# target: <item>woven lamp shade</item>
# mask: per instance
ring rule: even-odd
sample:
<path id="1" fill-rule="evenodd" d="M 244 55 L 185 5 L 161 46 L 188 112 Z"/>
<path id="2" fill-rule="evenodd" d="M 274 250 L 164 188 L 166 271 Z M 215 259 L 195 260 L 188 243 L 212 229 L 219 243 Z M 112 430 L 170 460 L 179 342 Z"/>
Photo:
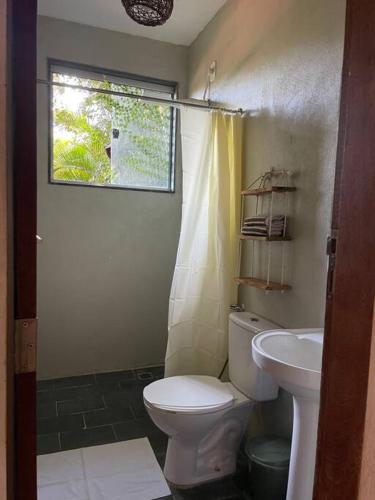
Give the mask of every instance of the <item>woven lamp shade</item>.
<path id="1" fill-rule="evenodd" d="M 158 26 L 164 24 L 171 16 L 173 8 L 173 0 L 122 0 L 122 3 L 128 15 L 135 21 L 140 24 L 147 26 Z"/>

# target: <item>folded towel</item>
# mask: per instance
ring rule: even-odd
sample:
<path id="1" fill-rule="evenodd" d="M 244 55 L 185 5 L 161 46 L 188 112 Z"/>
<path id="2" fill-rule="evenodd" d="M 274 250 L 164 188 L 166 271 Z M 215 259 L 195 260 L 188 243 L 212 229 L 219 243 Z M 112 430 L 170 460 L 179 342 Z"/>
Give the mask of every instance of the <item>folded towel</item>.
<path id="1" fill-rule="evenodd" d="M 257 231 L 260 233 L 269 233 L 270 231 L 271 230 L 259 227 L 243 227 L 242 226 L 241 231 Z M 283 231 L 283 229 L 276 229 L 272 228 L 271 231 L 273 233 L 282 233 Z"/>
<path id="2" fill-rule="evenodd" d="M 253 215 L 249 217 L 246 218 L 248 219 L 261 220 L 265 220 L 270 218 L 270 215 L 268 214 L 263 214 L 259 215 Z M 283 219 L 285 218 L 285 214 L 273 214 L 272 217 L 272 219 Z"/>
<path id="3" fill-rule="evenodd" d="M 266 224 L 260 224 L 252 222 L 245 222 L 243 225 L 243 227 L 253 227 L 261 229 L 269 229 L 271 226 L 270 226 Z M 273 229 L 284 229 L 284 223 L 275 223 L 277 224 L 272 224 L 272 230 Z"/>
<path id="4" fill-rule="evenodd" d="M 257 215 L 259 216 L 246 217 L 243 222 L 241 229 L 241 234 L 248 236 L 269 236 L 282 237 L 284 234 L 286 219 L 286 215 L 274 215 L 271 217 L 267 215 Z"/>
<path id="5" fill-rule="evenodd" d="M 241 229 L 241 233 L 245 235 L 254 235 L 252 234 L 262 235 L 266 236 L 270 234 L 272 236 L 282 236 L 283 234 L 283 230 L 276 230 L 272 229 L 270 232 L 269 229 L 256 228 L 242 227 Z"/>
<path id="6" fill-rule="evenodd" d="M 253 223 L 245 223 L 244 222 L 243 227 L 252 228 L 267 229 L 269 226 L 265 224 Z"/>
<path id="7" fill-rule="evenodd" d="M 253 232 L 240 233 L 242 234 L 242 236 L 251 237 L 255 237 L 272 238 L 282 238 L 283 236 L 283 234 L 273 234 L 269 235 L 268 233 L 260 233 L 255 231 Z"/>
<path id="8" fill-rule="evenodd" d="M 271 217 L 267 215 L 258 215 L 260 216 L 256 216 L 246 217 L 244 220 L 245 223 L 259 223 L 270 224 L 271 221 Z M 272 224 L 273 224 L 277 222 L 284 222 L 286 217 L 284 216 L 286 215 L 273 215 L 272 218 Z"/>

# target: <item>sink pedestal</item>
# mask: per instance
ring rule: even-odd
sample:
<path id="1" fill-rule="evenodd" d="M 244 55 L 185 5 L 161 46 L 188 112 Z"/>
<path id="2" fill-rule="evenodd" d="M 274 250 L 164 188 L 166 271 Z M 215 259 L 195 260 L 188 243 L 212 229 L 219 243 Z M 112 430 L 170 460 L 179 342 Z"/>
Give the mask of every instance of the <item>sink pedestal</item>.
<path id="1" fill-rule="evenodd" d="M 259 367 L 269 373 L 281 387 L 293 395 L 294 407 L 294 417 L 291 456 L 288 483 L 287 500 L 312 500 L 313 492 L 319 409 L 322 355 L 323 345 L 323 329 L 300 329 L 298 330 L 279 330 L 263 332 L 254 337 L 252 341 L 252 351 L 254 360 Z"/>
<path id="2" fill-rule="evenodd" d="M 319 400 L 315 399 L 309 399 L 298 396 L 293 396 L 294 412 L 293 430 L 290 469 L 288 483 L 287 500 L 312 500 L 313 492 L 315 462 L 317 439 L 317 435 L 319 412 Z"/>

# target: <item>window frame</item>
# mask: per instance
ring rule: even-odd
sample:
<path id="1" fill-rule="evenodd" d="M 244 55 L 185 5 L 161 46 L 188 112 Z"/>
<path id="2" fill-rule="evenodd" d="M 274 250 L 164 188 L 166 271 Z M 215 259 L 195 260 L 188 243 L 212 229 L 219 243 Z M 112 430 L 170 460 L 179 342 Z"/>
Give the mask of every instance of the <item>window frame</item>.
<path id="1" fill-rule="evenodd" d="M 54 143 L 53 126 L 53 85 L 49 85 L 47 94 L 48 104 L 48 184 L 54 185 L 73 186 L 131 191 L 162 193 L 167 193 L 172 194 L 176 192 L 176 159 L 177 137 L 177 109 L 171 106 L 170 132 L 169 175 L 169 184 L 168 188 L 163 188 L 131 187 L 119 185 L 90 184 L 85 182 L 75 181 L 57 180 L 53 179 L 53 147 Z M 47 58 L 48 70 L 48 81 L 52 83 L 53 79 L 54 67 L 58 66 L 62 68 L 85 71 L 89 73 L 101 75 L 107 75 L 126 80 L 131 80 L 141 83 L 149 83 L 173 88 L 172 98 L 175 99 L 178 95 L 178 83 L 174 81 L 163 80 L 115 70 L 109 70 L 104 68 L 51 58 Z"/>

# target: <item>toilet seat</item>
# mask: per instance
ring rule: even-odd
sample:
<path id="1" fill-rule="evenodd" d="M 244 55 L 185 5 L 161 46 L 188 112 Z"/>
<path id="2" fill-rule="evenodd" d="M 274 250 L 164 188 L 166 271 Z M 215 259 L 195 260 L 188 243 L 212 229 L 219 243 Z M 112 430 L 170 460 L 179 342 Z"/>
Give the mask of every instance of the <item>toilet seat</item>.
<path id="1" fill-rule="evenodd" d="M 145 387 L 143 394 L 144 400 L 146 405 L 151 406 L 162 411 L 167 411 L 179 413 L 199 414 L 215 412 L 224 409 L 233 405 L 234 397 L 227 384 L 223 383 L 217 378 L 209 376 L 197 376 L 178 376 L 166 378 L 156 381 Z"/>

